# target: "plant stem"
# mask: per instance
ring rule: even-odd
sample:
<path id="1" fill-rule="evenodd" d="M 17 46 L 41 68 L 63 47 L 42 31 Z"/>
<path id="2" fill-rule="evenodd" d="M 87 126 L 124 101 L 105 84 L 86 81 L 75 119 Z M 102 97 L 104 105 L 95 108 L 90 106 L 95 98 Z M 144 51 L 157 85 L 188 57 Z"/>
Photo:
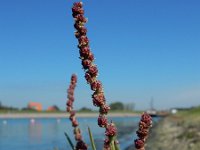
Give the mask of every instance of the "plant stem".
<path id="1" fill-rule="evenodd" d="M 92 134 L 92 133 L 89 127 L 88 126 L 88 130 L 91 143 L 92 149 L 92 150 L 96 150 L 95 144 L 94 141 Z"/>
<path id="2" fill-rule="evenodd" d="M 115 150 L 115 146 L 114 141 L 113 139 L 111 142 L 111 150 Z"/>

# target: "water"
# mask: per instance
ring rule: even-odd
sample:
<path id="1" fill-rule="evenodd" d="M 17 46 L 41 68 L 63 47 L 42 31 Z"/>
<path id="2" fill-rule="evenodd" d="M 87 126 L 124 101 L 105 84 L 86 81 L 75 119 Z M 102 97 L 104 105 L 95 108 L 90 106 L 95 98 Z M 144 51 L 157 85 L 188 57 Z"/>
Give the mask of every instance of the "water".
<path id="1" fill-rule="evenodd" d="M 27 119 L 0 119 L 0 150 L 54 150 L 57 148 L 60 150 L 69 150 L 71 149 L 64 135 L 64 131 L 68 133 L 70 137 L 73 137 L 73 132 L 72 134 L 73 129 L 71 126 L 71 122 L 67 119 L 60 119 L 52 118 L 50 119 L 33 119 L 35 120 Z M 121 149 L 124 150 L 128 145 L 132 144 L 135 137 L 135 130 L 139 121 L 139 117 L 115 117 L 111 118 L 116 124 L 118 128 L 119 133 L 118 138 L 120 142 Z M 98 127 L 97 123 L 96 118 L 78 118 L 78 119 L 84 140 L 89 145 L 89 138 L 87 130 L 88 125 L 90 127 L 94 137 L 97 146 L 97 150 L 101 150 L 102 148 L 104 137 L 104 133 L 105 129 Z M 75 144 L 74 138 L 71 139 Z M 91 147 L 88 148 L 91 149 Z"/>

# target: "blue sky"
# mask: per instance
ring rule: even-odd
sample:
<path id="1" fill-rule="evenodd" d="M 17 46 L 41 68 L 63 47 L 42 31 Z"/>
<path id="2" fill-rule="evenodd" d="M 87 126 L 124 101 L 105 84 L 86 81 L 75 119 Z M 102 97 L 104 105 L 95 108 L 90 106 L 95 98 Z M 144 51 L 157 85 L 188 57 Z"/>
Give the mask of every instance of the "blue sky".
<path id="1" fill-rule="evenodd" d="M 92 0 L 94 1 L 83 0 L 84 3 L 85 15 L 89 19 L 87 25 L 91 48 L 94 53 L 99 70 L 99 79 L 102 81 L 108 103 L 119 101 L 126 103 L 134 102 L 136 105 L 136 109 L 145 109 L 149 107 L 151 97 L 153 97 L 155 107 L 159 109 L 164 109 L 172 107 L 183 107 L 200 105 L 200 17 L 200 2 L 197 0 L 190 1 L 186 0 L 129 0 L 122 1 L 118 0 Z M 74 36 L 73 19 L 71 15 L 71 8 L 74 1 L 61 0 L 57 1 L 53 0 L 17 0 L 0 0 L 0 66 L 1 70 L 0 87 L 0 100 L 3 104 L 18 107 L 25 107 L 29 101 L 38 101 L 42 103 L 46 109 L 49 105 L 55 104 L 64 109 L 66 100 L 66 92 L 72 72 L 78 74 L 78 85 L 76 91 L 76 98 L 75 107 L 78 108 L 85 106 L 93 108 L 90 96 L 92 92 L 84 79 L 84 75 L 79 58 L 79 53 L 77 47 L 77 41 Z"/>

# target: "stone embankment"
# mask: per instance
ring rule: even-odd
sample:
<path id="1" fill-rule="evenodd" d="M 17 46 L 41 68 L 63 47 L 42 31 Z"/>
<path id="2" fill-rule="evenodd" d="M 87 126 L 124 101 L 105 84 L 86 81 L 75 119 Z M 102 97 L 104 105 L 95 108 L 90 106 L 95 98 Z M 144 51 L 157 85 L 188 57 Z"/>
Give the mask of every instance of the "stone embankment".
<path id="1" fill-rule="evenodd" d="M 196 150 L 200 150 L 200 120 L 193 118 L 189 117 L 175 116 L 170 116 L 165 118 L 158 124 L 152 129 L 152 133 L 147 143 L 146 149 L 149 150 Z"/>

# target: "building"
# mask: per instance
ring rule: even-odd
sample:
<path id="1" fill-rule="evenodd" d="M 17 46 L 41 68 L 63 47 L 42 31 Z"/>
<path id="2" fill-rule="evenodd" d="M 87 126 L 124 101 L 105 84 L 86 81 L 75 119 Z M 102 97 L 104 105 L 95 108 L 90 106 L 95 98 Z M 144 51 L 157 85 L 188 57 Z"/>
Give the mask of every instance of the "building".
<path id="1" fill-rule="evenodd" d="M 55 105 L 53 106 L 48 107 L 47 111 L 59 111 L 60 109 Z"/>
<path id="2" fill-rule="evenodd" d="M 33 109 L 37 111 L 42 111 L 42 104 L 37 102 L 30 102 L 28 105 L 29 110 L 30 109 Z"/>

